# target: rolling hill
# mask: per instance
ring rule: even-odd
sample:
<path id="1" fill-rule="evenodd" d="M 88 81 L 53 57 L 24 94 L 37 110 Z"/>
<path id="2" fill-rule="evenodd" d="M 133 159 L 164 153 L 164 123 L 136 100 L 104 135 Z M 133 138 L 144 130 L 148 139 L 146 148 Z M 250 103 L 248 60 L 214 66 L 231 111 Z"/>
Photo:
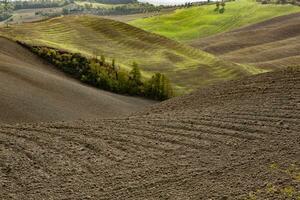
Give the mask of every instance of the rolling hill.
<path id="1" fill-rule="evenodd" d="M 180 41 L 190 41 L 201 38 L 228 31 L 248 25 L 260 22 L 277 16 L 300 12 L 300 7 L 291 5 L 282 5 L 270 4 L 264 5 L 252 0 L 235 0 L 237 1 L 227 2 L 225 8 L 225 12 L 222 14 L 215 11 L 216 5 L 208 5 L 176 10 L 174 13 L 147 18 L 134 20 L 130 24 L 151 32 L 155 33 Z"/>
<path id="2" fill-rule="evenodd" d="M 190 90 L 220 81 L 233 79 L 239 77 L 263 72 L 264 70 L 254 67 L 250 67 L 229 62 L 224 62 L 212 55 L 202 51 L 155 34 L 152 34 L 124 23 L 92 16 L 70 16 L 55 18 L 50 20 L 33 23 L 27 23 L 0 29 L 0 34 L 18 40 L 37 45 L 44 45 L 73 52 L 79 52 L 88 56 L 99 55 L 104 55 L 111 59 L 115 58 L 121 67 L 129 69 L 131 65 L 134 61 L 138 63 L 146 76 L 154 72 L 161 72 L 167 75 L 175 86 L 178 93 L 188 92 Z"/>
<path id="3" fill-rule="evenodd" d="M 191 43 L 192 46 L 196 47 L 219 56 L 222 58 L 235 62 L 244 63 L 261 67 L 272 69 L 294 66 L 300 66 L 300 13 L 296 13 L 288 15 L 277 17 L 266 21 L 228 32 L 197 40 Z"/>
<path id="4" fill-rule="evenodd" d="M 300 189 L 299 130 L 300 108 L 299 104 L 300 90 L 300 70 L 290 70 L 263 74 L 202 89 L 189 95 L 167 101 L 153 106 L 147 110 L 124 119 L 108 119 L 92 122 L 48 123 L 38 124 L 0 125 L 0 199 L 92 199 L 211 199 L 272 199 L 293 200 L 298 198 Z"/>
<path id="5" fill-rule="evenodd" d="M 128 97 L 114 94 L 88 87 L 66 76 L 55 68 L 34 55 L 16 43 L 0 37 L 0 91 L 1 95 L 0 100 L 0 123 L 60 121 L 65 120 L 92 119 L 124 116 L 136 111 L 140 110 L 147 105 L 154 103 L 154 102 L 138 98 Z"/>

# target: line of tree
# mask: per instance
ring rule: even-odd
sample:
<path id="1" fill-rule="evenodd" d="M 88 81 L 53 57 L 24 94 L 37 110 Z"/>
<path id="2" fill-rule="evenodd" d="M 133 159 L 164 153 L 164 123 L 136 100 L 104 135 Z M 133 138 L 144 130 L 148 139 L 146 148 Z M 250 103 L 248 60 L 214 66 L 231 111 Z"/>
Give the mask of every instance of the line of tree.
<path id="1" fill-rule="evenodd" d="M 62 7 L 67 5 L 73 2 L 73 0 L 37 0 L 30 0 L 28 1 L 15 1 L 13 2 L 15 10 L 26 9 L 32 9 L 47 8 L 51 8 Z"/>
<path id="2" fill-rule="evenodd" d="M 221 2 L 217 1 L 216 4 L 215 12 L 217 12 L 221 13 L 221 14 L 225 12 L 225 10 L 226 2 L 223 0 Z"/>
<path id="3" fill-rule="evenodd" d="M 214 10 L 217 11 L 219 11 L 220 6 L 222 2 L 224 3 L 234 1 L 236 0 L 215 0 L 217 1 L 209 0 L 204 0 L 206 1 L 192 2 L 186 2 L 185 4 L 172 6 L 164 6 L 164 8 L 186 8 L 202 6 L 207 5 L 211 5 L 216 4 L 218 8 L 218 10 Z M 218 6 L 219 4 L 219 8 Z"/>
<path id="4" fill-rule="evenodd" d="M 126 4 L 113 7 L 109 8 L 101 7 L 95 7 L 91 4 L 88 3 L 83 6 L 79 5 L 75 7 L 65 8 L 63 9 L 63 13 L 64 15 L 71 14 L 86 13 L 84 14 L 102 15 L 100 16 L 107 15 L 124 15 L 141 13 L 158 12 L 163 8 L 160 6 L 155 6 L 151 4 L 145 3 Z"/>
<path id="5" fill-rule="evenodd" d="M 90 58 L 85 57 L 78 53 L 72 53 L 52 48 L 39 46 L 33 46 L 20 42 L 19 43 L 58 68 L 67 74 L 81 81 L 82 82 L 98 88 L 117 93 L 145 97 L 157 100 L 165 100 L 173 96 L 173 90 L 169 80 L 166 76 L 160 73 L 155 73 L 150 79 L 146 80 L 143 78 L 141 72 L 137 63 L 133 63 L 132 68 L 130 72 L 121 69 L 116 63 L 114 59 L 110 62 L 107 62 L 104 56 L 99 57 L 97 56 Z"/>
<path id="6" fill-rule="evenodd" d="M 6 20 L 12 16 L 12 11 L 13 13 L 14 8 L 13 4 L 8 0 L 2 0 L 4 1 L 0 1 L 0 21 L 2 21 Z M 7 24 L 8 26 L 8 23 Z"/>
<path id="7" fill-rule="evenodd" d="M 136 0 L 94 0 L 89 2 L 95 2 L 105 4 L 127 4 L 134 3 L 138 3 L 138 1 Z"/>
<path id="8" fill-rule="evenodd" d="M 257 2 L 259 2 L 263 4 L 291 4 L 300 6 L 300 0 L 257 0 Z"/>

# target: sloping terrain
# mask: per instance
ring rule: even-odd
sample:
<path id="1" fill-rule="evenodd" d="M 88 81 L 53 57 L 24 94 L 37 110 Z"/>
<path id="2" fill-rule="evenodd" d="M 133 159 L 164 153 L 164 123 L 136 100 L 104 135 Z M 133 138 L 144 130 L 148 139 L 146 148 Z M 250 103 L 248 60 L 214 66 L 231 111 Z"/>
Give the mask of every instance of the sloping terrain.
<path id="1" fill-rule="evenodd" d="M 115 58 L 117 63 L 125 68 L 129 68 L 134 61 L 138 63 L 141 69 L 148 75 L 153 72 L 161 72 L 165 74 L 169 77 L 176 87 L 177 91 L 183 92 L 223 80 L 227 80 L 262 72 L 262 70 L 252 67 L 248 67 L 228 62 L 224 62 L 210 54 L 202 51 L 155 34 L 152 34 L 126 24 L 108 19 L 105 19 L 93 16 L 68 16 L 35 23 L 29 23 L 0 29 L 0 33 L 18 40 L 37 45 L 45 45 L 74 52 L 79 52 L 90 56 L 102 54 L 110 59 Z"/>
<path id="2" fill-rule="evenodd" d="M 293 13 L 300 12 L 300 7 L 291 5 L 270 4 L 264 5 L 258 2 L 251 0 L 235 0 L 237 1 L 227 2 L 226 4 L 224 14 L 214 10 L 216 9 L 216 4 L 189 8 L 179 9 L 174 13 L 142 19 L 138 19 L 129 23 L 131 24 L 145 30 L 152 32 L 180 41 L 190 41 L 228 31 L 248 25 L 256 23 L 279 16 Z"/>
<path id="3" fill-rule="evenodd" d="M 107 92 L 88 87 L 72 79 L 67 77 L 62 73 L 58 71 L 52 66 L 45 63 L 40 59 L 16 43 L 3 38 L 0 38 L 0 107 L 0 123 L 17 122 L 30 122 L 53 121 L 71 120 L 80 119 L 93 119 L 107 117 L 124 116 L 141 109 L 154 102 L 137 98 L 128 97 L 117 95 Z"/>
<path id="4" fill-rule="evenodd" d="M 149 199 L 279 199 L 299 199 L 300 185 L 299 181 L 300 165 L 300 122 L 300 71 L 290 70 L 263 74 L 236 81 L 232 81 L 201 90 L 186 96 L 169 100 L 125 119 L 107 119 L 95 122 L 85 122 L 69 123 L 0 125 L 0 199 Z"/>
<path id="5" fill-rule="evenodd" d="M 22 23 L 27 22 L 39 21 L 44 19 L 48 17 L 44 16 L 38 15 L 35 13 L 42 12 L 47 13 L 62 12 L 63 8 L 61 7 L 57 7 L 59 8 L 50 8 L 24 9 L 14 11 L 12 17 L 8 20 L 10 20 L 9 24 L 18 24 Z M 0 24 L 0 26 L 4 26 L 6 25 L 6 21 L 1 21 Z"/>
<path id="6" fill-rule="evenodd" d="M 288 15 L 279 17 L 256 24 L 225 33 L 210 37 L 201 39 L 192 43 L 193 46 L 217 55 L 225 59 L 235 62 L 245 63 L 261 67 L 269 68 L 273 69 L 291 66 L 300 66 L 300 13 Z"/>

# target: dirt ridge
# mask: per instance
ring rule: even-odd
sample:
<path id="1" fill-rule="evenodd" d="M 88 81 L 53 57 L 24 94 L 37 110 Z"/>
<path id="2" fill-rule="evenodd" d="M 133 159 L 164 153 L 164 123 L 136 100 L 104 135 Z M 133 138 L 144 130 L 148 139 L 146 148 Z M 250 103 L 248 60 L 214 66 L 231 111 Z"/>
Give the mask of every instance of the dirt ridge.
<path id="1" fill-rule="evenodd" d="M 0 102 L 0 123 L 31 122 L 55 121 L 85 119 L 92 119 L 108 117 L 124 116 L 139 110 L 154 102 L 138 98 L 128 97 L 114 94 L 86 86 L 73 79 L 68 77 L 54 67 L 46 63 L 41 59 L 34 55 L 24 48 L 14 42 L 0 37 L 0 89 L 1 93 Z"/>
<path id="2" fill-rule="evenodd" d="M 122 199 L 247 199 L 254 197 L 258 199 L 294 199 L 299 196 L 300 184 L 297 177 L 300 167 L 299 153 L 300 129 L 300 70 L 287 70 L 263 74 L 217 85 L 149 107 L 145 111 L 134 114 L 126 118 L 114 118 L 95 121 L 81 121 L 66 123 L 23 124 L 15 125 L 0 125 L 0 191 L 0 199 Z"/>

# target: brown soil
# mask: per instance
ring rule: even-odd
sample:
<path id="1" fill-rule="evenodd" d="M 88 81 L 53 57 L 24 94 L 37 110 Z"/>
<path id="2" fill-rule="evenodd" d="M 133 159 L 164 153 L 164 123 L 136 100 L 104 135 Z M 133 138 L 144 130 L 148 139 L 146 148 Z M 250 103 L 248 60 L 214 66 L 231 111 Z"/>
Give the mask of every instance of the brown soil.
<path id="1" fill-rule="evenodd" d="M 186 96 L 173 99 L 151 107 L 144 111 L 125 118 L 115 118 L 96 121 L 81 121 L 70 123 L 53 123 L 6 125 L 0 126 L 0 199 L 139 199 L 273 199 L 298 199 L 300 189 L 299 179 L 300 157 L 300 71 L 290 70 L 264 74 L 236 81 L 232 81 L 201 90 Z"/>
<path id="2" fill-rule="evenodd" d="M 195 41 L 192 42 L 192 46 L 196 47 L 222 57 L 223 58 L 234 62 L 251 64 L 269 69 L 280 68 L 291 66 L 300 66 L 300 13 L 299 13 L 278 17 L 256 24 L 225 33 Z"/>
<path id="3" fill-rule="evenodd" d="M 123 96 L 114 94 L 89 87 L 82 84 L 73 79 L 67 77 L 52 66 L 45 63 L 40 59 L 15 43 L 0 37 L 0 95 L 0 123 L 23 122 L 34 122 L 72 120 L 81 119 L 93 119 L 107 117 L 123 116 L 139 110 L 148 105 L 154 102 L 137 98 Z"/>

